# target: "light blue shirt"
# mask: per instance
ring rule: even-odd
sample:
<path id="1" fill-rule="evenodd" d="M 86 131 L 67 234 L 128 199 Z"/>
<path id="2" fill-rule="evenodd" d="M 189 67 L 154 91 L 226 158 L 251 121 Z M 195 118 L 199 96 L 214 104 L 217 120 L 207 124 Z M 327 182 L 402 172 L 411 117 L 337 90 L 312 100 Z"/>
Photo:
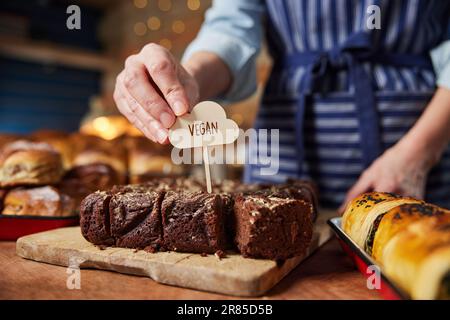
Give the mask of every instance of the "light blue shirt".
<path id="1" fill-rule="evenodd" d="M 264 0 L 215 0 L 212 6 L 206 13 L 205 20 L 197 37 L 187 48 L 183 57 L 184 62 L 196 52 L 205 51 L 217 54 L 227 65 L 231 71 L 233 78 L 233 83 L 230 89 L 219 99 L 226 103 L 241 100 L 252 94 L 256 88 L 256 67 L 255 60 L 260 50 L 261 46 L 263 27 L 263 20 L 266 13 Z M 431 55 L 436 74 L 437 85 L 450 89 L 450 39 L 432 51 Z"/>

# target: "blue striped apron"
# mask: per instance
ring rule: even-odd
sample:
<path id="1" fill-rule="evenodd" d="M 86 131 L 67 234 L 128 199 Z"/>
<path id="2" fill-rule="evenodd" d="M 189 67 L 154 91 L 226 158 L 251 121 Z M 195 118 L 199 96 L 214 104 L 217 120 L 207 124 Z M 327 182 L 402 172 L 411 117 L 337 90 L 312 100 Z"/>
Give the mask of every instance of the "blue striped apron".
<path id="1" fill-rule="evenodd" d="M 268 14 L 267 33 L 269 48 L 274 61 L 274 66 L 263 97 L 255 125 L 257 129 L 280 129 L 279 175 L 265 176 L 260 174 L 261 164 L 248 165 L 246 169 L 246 181 L 282 182 L 288 177 L 300 177 L 314 180 L 319 186 L 322 205 L 336 208 L 343 200 L 346 192 L 356 181 L 362 171 L 366 168 L 385 150 L 397 142 L 411 127 L 422 112 L 435 90 L 435 79 L 428 51 L 445 38 L 450 8 L 448 1 L 402 0 L 396 1 L 330 0 L 266 0 Z M 429 173 L 427 189 L 427 200 L 445 207 L 450 207 L 450 150 L 447 150 L 439 164 Z M 382 29 L 368 30 L 366 24 L 366 8 L 374 3 L 381 8 Z M 252 152 L 258 152 L 257 146 L 252 146 Z"/>

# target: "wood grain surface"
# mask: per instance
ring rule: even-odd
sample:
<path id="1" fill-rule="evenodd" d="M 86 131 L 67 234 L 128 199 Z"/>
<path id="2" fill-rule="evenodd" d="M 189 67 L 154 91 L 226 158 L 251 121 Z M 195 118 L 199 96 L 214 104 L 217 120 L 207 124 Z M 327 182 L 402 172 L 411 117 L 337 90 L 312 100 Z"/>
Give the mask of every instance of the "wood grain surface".
<path id="1" fill-rule="evenodd" d="M 102 250 L 88 242 L 83 238 L 79 227 L 62 228 L 26 236 L 17 240 L 16 252 L 21 257 L 37 261 L 63 266 L 71 266 L 85 268 L 93 268 L 149 277 L 158 282 L 177 286 L 230 295 L 253 297 L 262 295 L 269 290 L 311 253 L 328 240 L 331 236 L 331 230 L 326 224 L 326 220 L 335 214 L 332 212 L 322 212 L 314 227 L 313 239 L 308 252 L 304 256 L 300 256 L 289 259 L 280 264 L 270 260 L 244 258 L 240 254 L 233 252 L 227 252 L 226 257 L 221 259 L 213 255 L 203 256 L 196 254 L 169 252 L 148 253 L 142 250 L 137 250 L 122 248 L 107 248 Z"/>
<path id="2" fill-rule="evenodd" d="M 18 257 L 15 252 L 16 247 L 14 242 L 0 242 L 0 299 L 236 299 L 236 297 L 210 293 L 160 284 L 146 277 L 140 277 L 122 274 L 114 272 L 85 269 L 81 269 L 81 288 L 70 290 L 66 285 L 68 275 L 67 268 L 28 260 Z M 291 272 L 272 289 L 259 299 L 381 299 L 376 291 L 367 289 L 365 280 L 342 250 L 336 240 L 332 239 L 314 253 Z"/>

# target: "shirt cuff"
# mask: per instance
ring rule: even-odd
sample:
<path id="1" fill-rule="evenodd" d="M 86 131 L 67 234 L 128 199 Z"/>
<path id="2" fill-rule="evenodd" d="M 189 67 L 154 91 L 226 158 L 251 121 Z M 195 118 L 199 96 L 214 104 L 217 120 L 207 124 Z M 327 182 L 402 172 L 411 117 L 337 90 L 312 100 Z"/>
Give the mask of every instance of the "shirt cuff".
<path id="1" fill-rule="evenodd" d="M 213 53 L 220 57 L 229 68 L 232 74 L 233 80 L 231 88 L 224 94 L 215 98 L 225 104 L 244 99 L 253 93 L 256 89 L 256 67 L 255 62 L 258 49 L 250 45 L 243 41 L 223 33 L 210 30 L 208 32 L 200 33 L 194 41 L 189 45 L 184 54 L 182 60 L 184 62 L 188 60 L 194 53 L 204 51 Z"/>
<path id="2" fill-rule="evenodd" d="M 431 51 L 431 56 L 433 64 L 436 74 L 436 81 L 437 85 L 450 89 L 450 40 L 447 40 L 438 47 Z"/>

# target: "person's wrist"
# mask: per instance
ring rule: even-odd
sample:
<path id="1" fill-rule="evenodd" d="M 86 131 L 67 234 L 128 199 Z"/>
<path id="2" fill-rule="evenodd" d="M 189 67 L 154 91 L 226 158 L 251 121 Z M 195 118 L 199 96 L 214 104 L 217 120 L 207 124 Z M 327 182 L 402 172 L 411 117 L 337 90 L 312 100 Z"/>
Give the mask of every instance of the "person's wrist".
<path id="1" fill-rule="evenodd" d="M 407 135 L 402 139 L 395 145 L 395 152 L 398 152 L 398 155 L 404 157 L 407 162 L 413 162 L 418 164 L 418 166 L 427 171 L 428 171 L 438 162 L 441 157 L 443 151 L 443 147 L 440 144 L 433 141 L 427 141 L 424 139 L 418 139 L 411 137 Z"/>

